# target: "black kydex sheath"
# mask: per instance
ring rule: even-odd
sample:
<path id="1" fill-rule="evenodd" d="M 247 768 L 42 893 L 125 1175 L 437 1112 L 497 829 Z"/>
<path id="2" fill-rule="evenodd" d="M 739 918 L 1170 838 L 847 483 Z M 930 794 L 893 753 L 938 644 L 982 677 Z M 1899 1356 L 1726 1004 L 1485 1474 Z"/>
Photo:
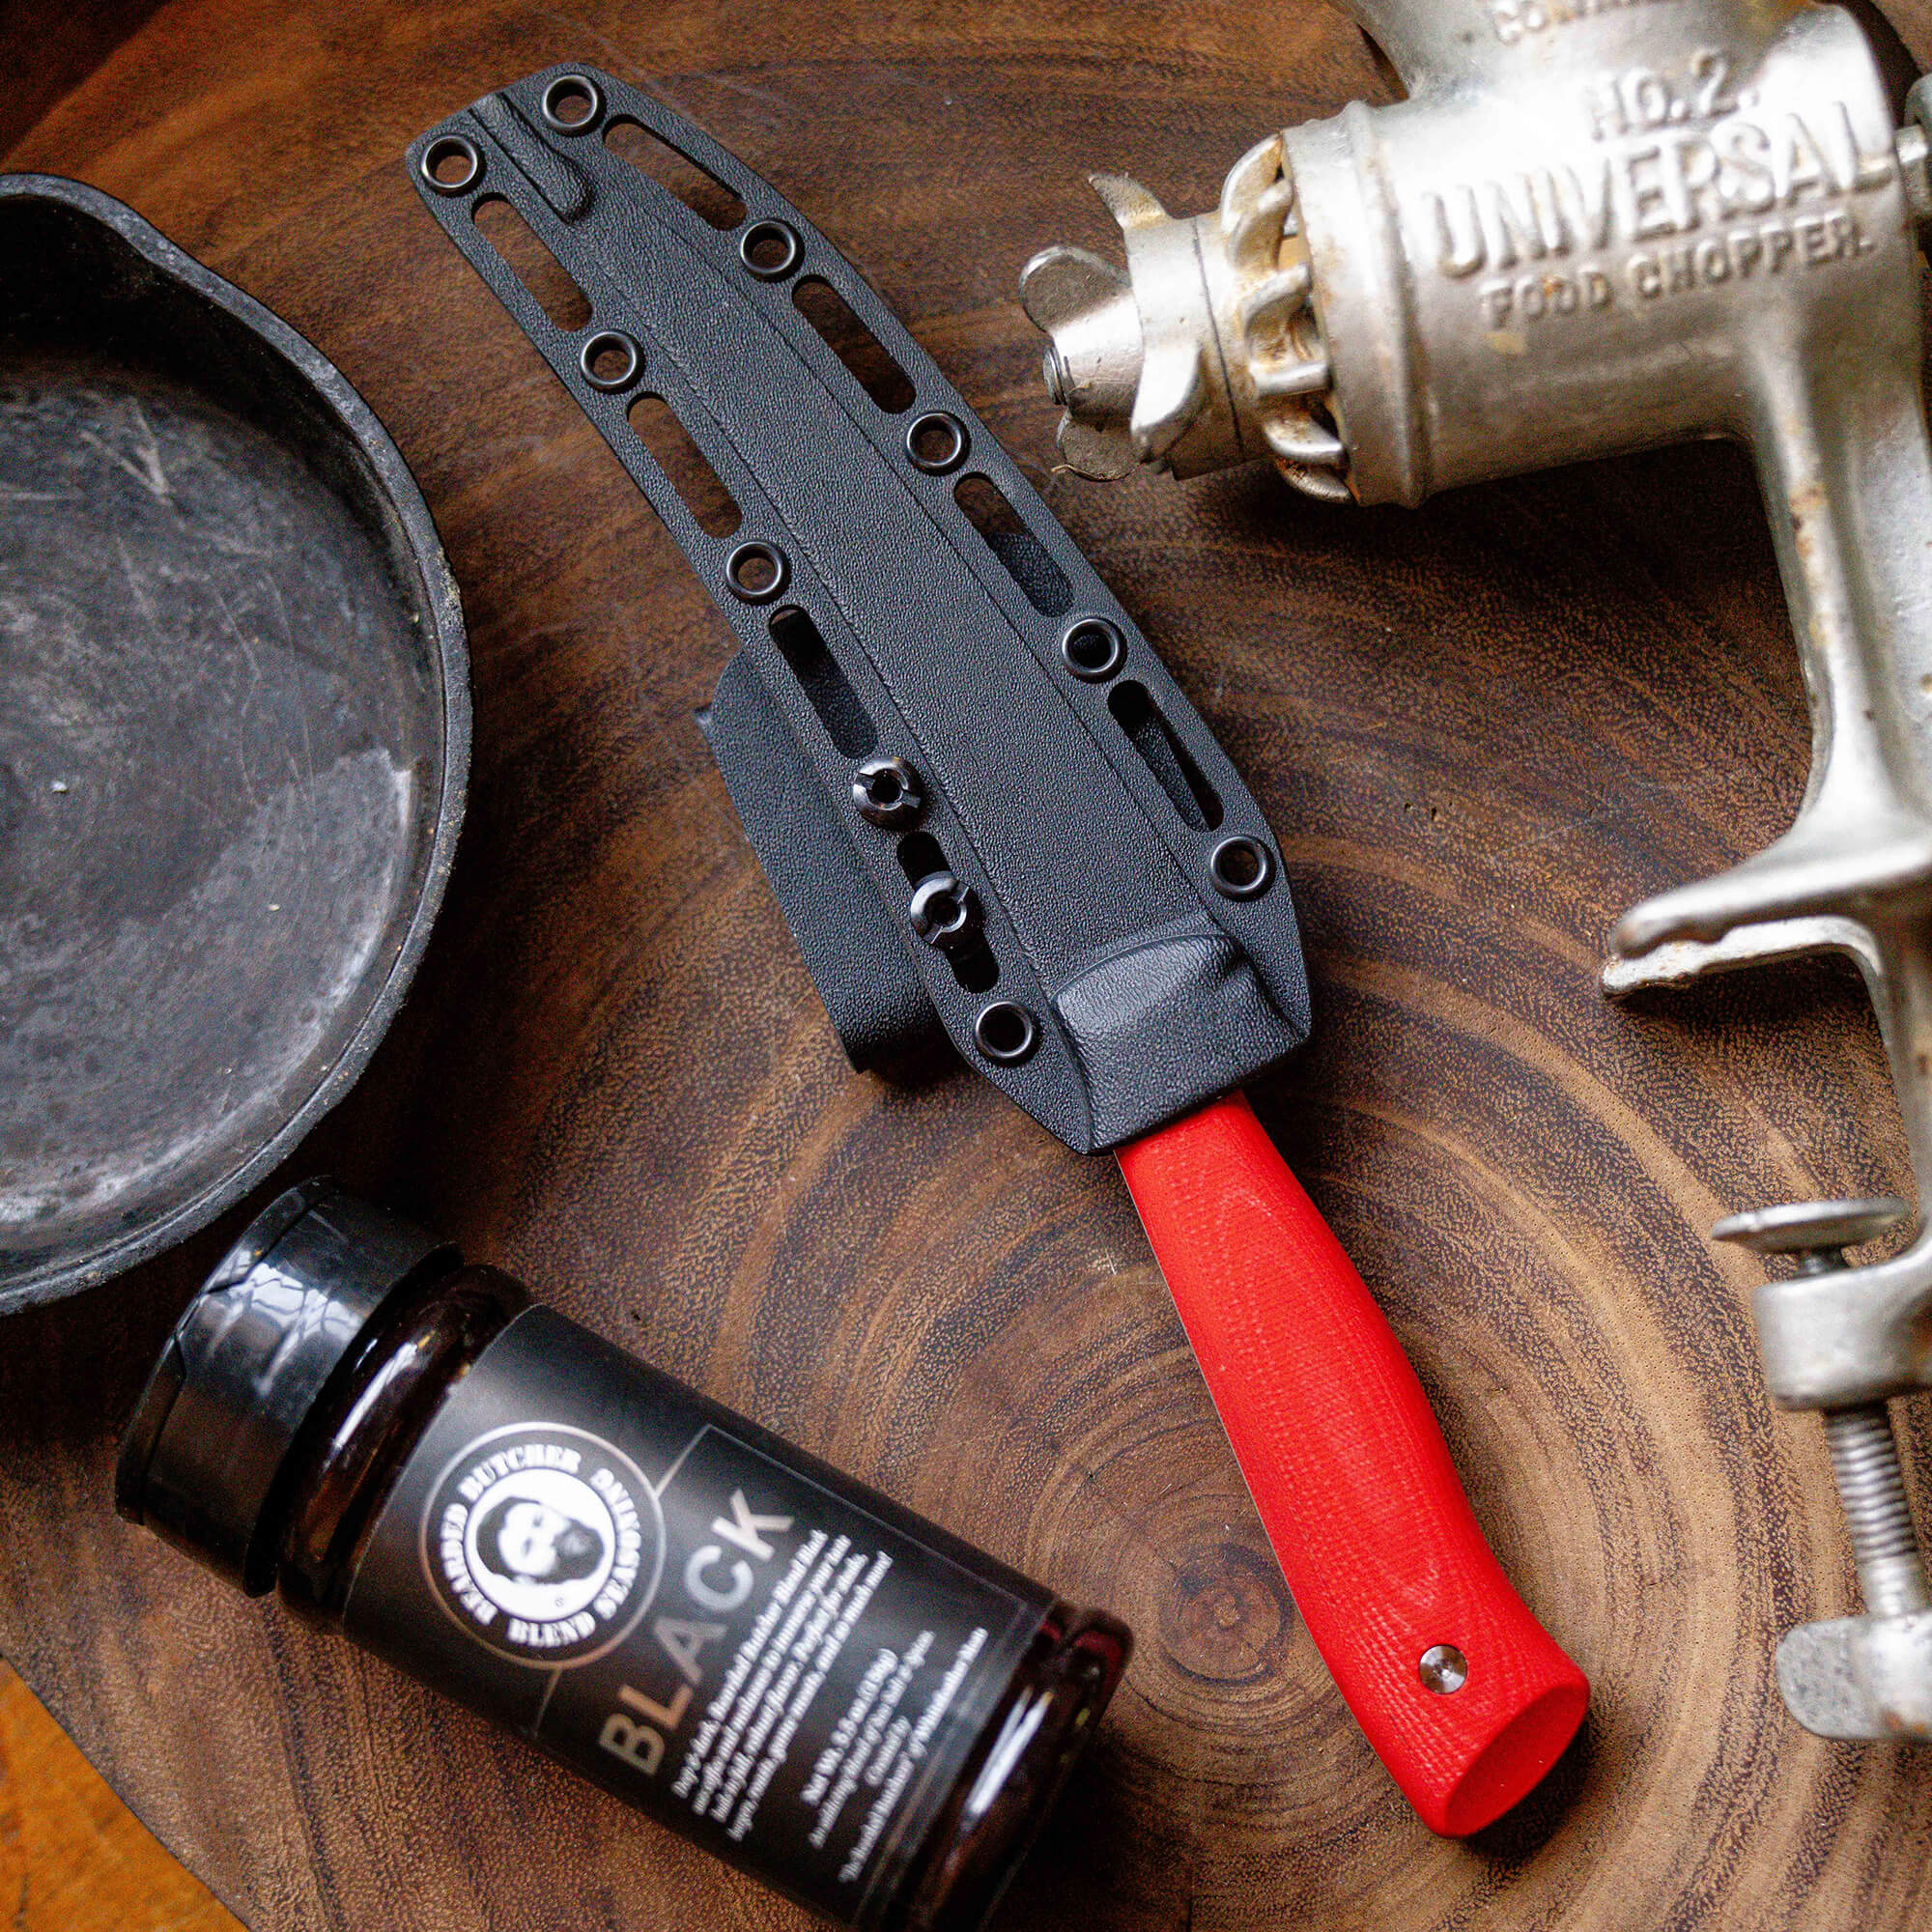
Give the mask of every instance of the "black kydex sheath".
<path id="1" fill-rule="evenodd" d="M 277 1587 L 288 1605 L 521 1733 L 580 1773 L 795 1899 L 864 1932 L 961 1932 L 988 1915 L 1118 1681 L 1131 1638 L 1115 1619 L 1073 1609 L 1035 1583 L 541 1306 L 506 1274 L 471 1265 L 409 1224 L 318 1182 L 286 1195 L 258 1219 L 183 1316 L 128 1426 L 117 1477 L 118 1508 L 254 1595 Z"/>

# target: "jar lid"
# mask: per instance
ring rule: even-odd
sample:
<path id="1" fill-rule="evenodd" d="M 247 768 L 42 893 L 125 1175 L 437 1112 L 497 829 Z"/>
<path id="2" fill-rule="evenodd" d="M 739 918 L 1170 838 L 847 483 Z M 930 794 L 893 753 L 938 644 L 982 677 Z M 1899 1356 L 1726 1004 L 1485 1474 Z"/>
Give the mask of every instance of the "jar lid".
<path id="1" fill-rule="evenodd" d="M 342 1192 L 326 1178 L 285 1192 L 251 1224 L 180 1318 L 124 1435 L 116 1479 L 116 1508 L 254 1595 L 273 1583 L 275 1557 L 269 1507 L 308 1416 L 384 1302 L 436 1263 L 438 1272 L 457 1262 L 456 1253 L 407 1221 Z"/>

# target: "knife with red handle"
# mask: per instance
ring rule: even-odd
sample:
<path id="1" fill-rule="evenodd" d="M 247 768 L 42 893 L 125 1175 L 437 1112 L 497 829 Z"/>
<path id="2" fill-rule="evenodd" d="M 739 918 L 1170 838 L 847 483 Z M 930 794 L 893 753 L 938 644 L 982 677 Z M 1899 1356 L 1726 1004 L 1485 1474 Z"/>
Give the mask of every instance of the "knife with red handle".
<path id="1" fill-rule="evenodd" d="M 1120 1163 L 1298 1610 L 1358 1723 L 1425 1824 L 1442 1835 L 1462 1837 L 1492 1822 L 1539 1783 L 1578 1729 L 1589 1702 L 1588 1681 L 1522 1604 L 1483 1537 L 1417 1377 L 1358 1273 L 1240 1095 L 1218 1101 L 1120 1151 Z"/>
<path id="2" fill-rule="evenodd" d="M 1240 1100 L 1209 1101 L 1271 1068 L 1307 1040 L 1311 1003 L 1290 883 L 1262 808 L 1156 653 L 983 423 L 880 298 L 796 207 L 688 122 L 616 76 L 574 64 L 526 77 L 447 118 L 411 150 L 417 191 L 641 488 L 739 639 L 702 722 L 731 797 L 855 1068 L 930 1068 L 941 1040 L 1080 1153 L 1123 1148 L 1126 1174 L 1299 1606 L 1359 1721 L 1429 1825 L 1448 1833 L 1475 1830 L 1529 1788 L 1581 1720 L 1587 1687 L 1512 1593 L 1477 1530 L 1419 1386 L 1362 1285 Z M 507 201 L 591 310 L 581 327 L 560 324 L 476 217 L 493 201 Z M 722 228 L 603 133 L 647 133 L 741 206 L 737 224 Z M 906 385 L 893 401 L 862 376 L 808 290 L 834 297 Z M 670 412 L 715 491 L 659 456 L 647 402 Z"/>

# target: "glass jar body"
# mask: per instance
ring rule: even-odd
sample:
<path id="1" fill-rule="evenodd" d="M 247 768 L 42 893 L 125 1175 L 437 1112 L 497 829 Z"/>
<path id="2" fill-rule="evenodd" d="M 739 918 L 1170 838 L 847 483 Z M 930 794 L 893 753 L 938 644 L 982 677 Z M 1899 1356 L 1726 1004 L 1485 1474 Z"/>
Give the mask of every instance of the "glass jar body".
<path id="1" fill-rule="evenodd" d="M 476 1707 L 702 1845 L 815 1909 L 870 1932 L 972 1932 L 993 1908 L 1117 1683 L 1131 1642 L 1123 1625 L 1057 1601 L 973 1549 L 531 1303 L 520 1284 L 492 1268 L 459 1267 L 398 1292 L 345 1362 L 298 1443 L 277 1532 L 276 1584 L 288 1605 Z M 866 1689 L 851 1690 L 861 1641 L 895 1662 L 890 1690 L 924 1641 L 933 1660 L 950 1650 L 973 1713 L 952 1722 L 937 1660 L 904 1677 L 906 1736 L 917 1738 L 920 1698 L 940 1715 L 925 1745 L 946 1775 L 917 1801 L 922 1823 L 895 1846 L 889 1815 L 865 1887 L 836 1887 L 803 1833 L 768 1821 L 812 1757 L 835 1749 Z M 580 1641 L 569 1619 L 502 1614 L 474 1629 L 469 1613 L 532 1607 L 541 1588 L 486 1576 L 476 1528 L 499 1488 L 526 1520 L 562 1512 L 584 1475 L 616 1512 L 578 1509 L 596 1533 L 622 1530 L 626 1495 L 638 1503 L 636 1604 L 656 1593 L 656 1649 L 648 1608 L 628 1627 L 629 1603 Z M 694 1779 L 690 1764 L 710 1724 L 736 1719 L 730 1672 L 788 1633 L 792 1658 L 824 1664 L 803 1649 L 818 1619 L 835 1635 L 873 1572 L 882 1571 L 816 1705 L 799 1689 L 778 1710 L 798 1728 L 788 1755 L 765 1752 L 775 1794 L 767 1806 L 705 1787 L 721 1753 Z M 565 1663 L 533 1719 L 518 1699 L 523 1676 L 501 1662 L 508 1634 L 538 1632 Z M 1005 1664 L 972 1673 L 975 1640 Z M 676 1416 L 661 1437 L 648 1428 L 648 1409 Z M 861 1779 L 853 1804 L 883 1804 Z"/>

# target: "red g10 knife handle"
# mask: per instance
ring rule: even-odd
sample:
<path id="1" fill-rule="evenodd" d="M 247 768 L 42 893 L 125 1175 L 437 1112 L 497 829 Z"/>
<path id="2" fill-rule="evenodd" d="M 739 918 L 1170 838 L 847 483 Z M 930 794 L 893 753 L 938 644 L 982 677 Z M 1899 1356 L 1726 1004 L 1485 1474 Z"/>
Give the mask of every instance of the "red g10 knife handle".
<path id="1" fill-rule="evenodd" d="M 1360 1277 L 1242 1097 L 1224 1099 L 1122 1151 L 1124 1175 L 1300 1614 L 1363 1731 L 1427 1826 L 1447 1837 L 1478 1832 L 1526 1795 L 1552 1766 L 1584 1719 L 1589 1684 L 1518 1597 L 1479 1528 L 1417 1377 Z M 1427 1685 L 1423 1659 L 1443 1646 L 1466 1660 L 1466 1680 L 1451 1691 Z"/>

